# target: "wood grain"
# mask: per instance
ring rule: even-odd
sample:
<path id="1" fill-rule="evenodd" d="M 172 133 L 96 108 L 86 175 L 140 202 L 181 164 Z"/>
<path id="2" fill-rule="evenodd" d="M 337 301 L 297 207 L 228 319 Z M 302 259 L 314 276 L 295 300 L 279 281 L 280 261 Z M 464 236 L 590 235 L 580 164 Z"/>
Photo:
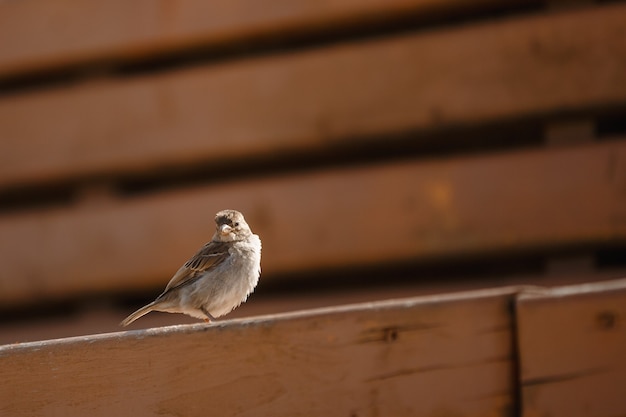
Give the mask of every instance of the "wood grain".
<path id="1" fill-rule="evenodd" d="M 401 17 L 407 14 L 425 18 L 433 14 L 455 14 L 489 8 L 501 9 L 525 3 L 537 3 L 531 0 L 520 0 L 503 3 L 495 0 L 466 1 L 457 0 L 328 0 L 320 3 L 308 0 L 283 1 L 279 0 L 264 1 L 262 5 L 253 0 L 216 0 L 209 2 L 198 0 L 171 0 L 164 3 L 147 0 L 132 1 L 114 0 L 105 2 L 67 0 L 51 3 L 44 1 L 0 2 L 0 39 L 12 40 L 0 44 L 0 77 L 37 70 L 41 71 L 93 61 L 98 62 L 127 59 L 137 59 L 197 47 L 215 47 L 240 42 L 251 44 L 270 37 L 292 37 L 296 34 L 322 32 Z"/>
<path id="2" fill-rule="evenodd" d="M 405 161 L 401 163 L 341 169 L 201 187 L 106 203 L 0 217 L 0 262 L 4 271 L 0 278 L 0 298 L 5 305 L 40 299 L 69 297 L 88 292 L 125 290 L 165 285 L 170 275 L 213 234 L 213 215 L 222 208 L 239 208 L 263 241 L 262 283 L 279 275 L 330 268 L 374 265 L 379 263 L 422 260 L 593 245 L 623 243 L 626 238 L 626 197 L 623 191 L 626 180 L 626 140 L 589 145 L 429 161 Z"/>
<path id="3" fill-rule="evenodd" d="M 609 417 L 626 415 L 626 403 L 624 395 L 626 384 L 626 322 L 626 280 L 612 281 L 525 293 L 521 294 L 517 302 L 517 314 L 521 371 L 522 415 L 528 417 L 552 415 Z"/>
<path id="4" fill-rule="evenodd" d="M 616 106 L 626 103 L 624 24 L 626 5 L 620 3 L 587 9 L 497 21 L 339 45 L 319 49 L 222 63 L 138 78 L 111 79 L 0 99 L 0 123 L 3 139 L 0 143 L 0 188 L 30 183 L 45 183 L 92 175 L 122 175 L 140 172 L 157 172 L 176 165 L 220 163 L 226 167 L 231 160 L 267 156 L 277 157 L 312 151 L 331 151 L 337 146 L 359 146 L 370 140 L 388 140 L 389 135 L 510 120 L 539 115 L 546 116 Z"/>
<path id="5" fill-rule="evenodd" d="M 0 411 L 2 415 L 85 416 L 133 415 L 137 416 L 168 415 L 205 416 L 215 410 L 224 415 L 241 416 L 273 415 L 336 416 L 419 415 L 509 416 L 513 405 L 512 325 L 510 309 L 514 289 L 505 289 L 389 301 L 225 322 L 218 325 L 178 326 L 0 347 L 0 369 L 11 378 L 0 378 Z"/>

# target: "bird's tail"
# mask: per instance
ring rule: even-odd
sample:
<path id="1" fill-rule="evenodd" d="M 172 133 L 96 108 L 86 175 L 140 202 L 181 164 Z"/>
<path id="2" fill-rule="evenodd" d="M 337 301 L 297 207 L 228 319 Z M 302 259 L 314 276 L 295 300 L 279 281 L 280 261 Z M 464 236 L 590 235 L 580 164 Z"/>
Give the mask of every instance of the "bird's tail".
<path id="1" fill-rule="evenodd" d="M 152 302 L 147 304 L 131 314 L 120 323 L 120 325 L 125 327 L 127 326 L 136 320 L 147 314 L 155 309 L 156 302 Z"/>

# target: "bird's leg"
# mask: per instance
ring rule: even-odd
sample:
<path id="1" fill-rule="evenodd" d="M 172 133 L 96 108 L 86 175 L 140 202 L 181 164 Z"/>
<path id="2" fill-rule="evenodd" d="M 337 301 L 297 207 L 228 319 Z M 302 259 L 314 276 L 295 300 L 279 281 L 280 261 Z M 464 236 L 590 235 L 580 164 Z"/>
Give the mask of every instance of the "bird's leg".
<path id="1" fill-rule="evenodd" d="M 216 321 L 216 320 L 204 306 L 200 307 L 200 308 L 207 317 L 203 320 L 208 323 L 211 321 Z"/>

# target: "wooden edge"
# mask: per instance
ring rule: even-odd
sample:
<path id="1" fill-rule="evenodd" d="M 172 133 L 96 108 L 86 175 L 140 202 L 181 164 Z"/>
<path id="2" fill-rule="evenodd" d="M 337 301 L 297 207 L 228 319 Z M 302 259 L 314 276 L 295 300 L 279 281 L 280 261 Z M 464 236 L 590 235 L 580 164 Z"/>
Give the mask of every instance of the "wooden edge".
<path id="1" fill-rule="evenodd" d="M 386 415 L 435 415 L 439 413 L 474 415 L 499 415 L 513 407 L 512 321 L 510 305 L 515 289 L 500 289 L 441 296 L 381 302 L 235 321 L 214 325 L 190 325 L 0 347 L 0 367 L 12 377 L 0 380 L 0 411 L 7 414 L 40 414 L 53 410 L 66 416 L 89 414 L 93 416 L 129 414 L 137 416 L 161 414 L 194 416 L 206 415 L 206 410 L 215 409 L 226 415 L 288 415 L 299 409 L 302 415 L 369 415 L 375 410 Z"/>
<path id="2" fill-rule="evenodd" d="M 624 319 L 626 315 L 626 278 L 612 281 L 590 283 L 545 290 L 534 290 L 522 292 L 517 298 L 516 313 L 520 374 L 521 409 L 524 417 L 547 415 L 560 415 L 572 417 L 587 416 L 607 417 L 626 415 L 626 403 L 624 399 L 624 388 L 626 384 L 626 335 Z"/>
<path id="3" fill-rule="evenodd" d="M 223 318 L 228 320 L 253 317 L 326 307 L 345 305 L 383 300 L 476 290 L 480 288 L 500 287 L 518 285 L 540 285 L 544 287 L 551 287 L 596 281 L 613 280 L 626 276 L 626 268 L 579 273 L 547 274 L 539 273 L 520 275 L 493 276 L 470 280 L 460 271 L 456 277 L 441 281 L 430 275 L 419 274 L 419 279 L 411 281 L 391 282 L 383 287 L 375 285 L 348 286 L 331 290 L 321 285 L 318 290 L 290 292 L 287 297 L 282 291 L 263 290 L 264 282 L 248 301 Z M 88 334 L 117 332 L 121 330 L 119 324 L 121 320 L 133 311 L 149 301 L 159 293 L 159 288 L 152 292 L 146 291 L 146 296 L 133 303 L 97 304 L 85 304 L 70 316 L 49 314 L 55 309 L 50 310 L 43 304 L 39 305 L 41 313 L 32 317 L 28 321 L 14 320 L 6 320 L 0 323 L 0 345 L 64 338 Z M 180 314 L 152 313 L 133 323 L 128 329 L 143 329 L 183 324 L 197 324 L 199 320 Z M 108 296 L 107 300 L 119 299 L 114 296 Z"/>
<path id="4" fill-rule="evenodd" d="M 100 341 L 131 339 L 144 339 L 150 337 L 156 337 L 187 334 L 206 331 L 208 329 L 216 329 L 243 328 L 253 326 L 264 326 L 268 324 L 291 320 L 362 312 L 401 308 L 409 308 L 431 304 L 441 304 L 482 299 L 524 293 L 527 289 L 542 288 L 531 286 L 518 285 L 504 287 L 428 295 L 404 298 L 399 298 L 349 304 L 337 306 L 317 308 L 274 314 L 268 314 L 251 317 L 217 321 L 209 324 L 199 323 L 195 324 L 173 325 L 144 329 L 121 331 L 31 342 L 0 345 L 0 356 L 19 350 L 39 350 L 48 346 L 62 346 L 70 344 L 90 343 Z"/>
<path id="5" fill-rule="evenodd" d="M 0 144 L 0 184 L 2 188 L 67 181 L 84 176 L 120 177 L 153 174 L 172 167 L 229 166 L 228 161 L 285 157 L 332 150 L 337 147 L 358 147 L 363 139 L 385 141 L 395 135 L 498 122 L 620 106 L 626 102 L 626 83 L 622 83 L 626 67 L 618 57 L 626 54 L 622 31 L 626 5 L 619 3 L 581 10 L 502 20 L 444 30 L 418 32 L 288 54 L 278 54 L 127 79 L 105 81 L 8 97 L 0 100 L 0 124 L 3 128 L 3 140 Z M 586 88 L 579 88 L 583 79 Z"/>
<path id="6" fill-rule="evenodd" d="M 553 300 L 564 297 L 585 297 L 589 296 L 593 297 L 606 292 L 622 291 L 626 290 L 626 279 L 615 279 L 606 281 L 594 282 L 549 288 L 545 288 L 538 286 L 526 287 L 525 290 L 518 295 L 518 301 L 526 303 L 539 302 L 543 300 Z"/>
<path id="7" fill-rule="evenodd" d="M 186 1 L 155 2 L 114 0 L 103 3 L 76 1 L 66 1 L 54 4 L 43 1 L 15 2 L 0 2 L 0 39 L 12 39 L 11 45 L 0 49 L 0 78 L 27 72 L 42 71 L 86 63 L 90 61 L 101 62 L 120 60 L 133 60 L 198 47 L 217 47 L 244 41 L 250 44 L 266 38 L 287 37 L 305 33 L 326 32 L 334 27 L 344 28 L 404 17 L 408 14 L 426 18 L 433 14 L 456 14 L 481 9 L 501 9 L 537 1 L 523 0 L 504 2 L 489 0 L 469 2 L 458 0 L 372 0 L 368 1 L 348 0 L 323 1 L 312 7 L 309 1 L 299 0 L 284 2 L 279 0 L 265 1 L 262 8 L 250 0 Z"/>

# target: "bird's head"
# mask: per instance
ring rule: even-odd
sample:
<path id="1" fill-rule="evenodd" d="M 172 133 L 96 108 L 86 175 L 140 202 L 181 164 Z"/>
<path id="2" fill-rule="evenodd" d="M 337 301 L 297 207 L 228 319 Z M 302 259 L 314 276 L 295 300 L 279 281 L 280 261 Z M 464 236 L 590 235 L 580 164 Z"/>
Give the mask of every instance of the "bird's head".
<path id="1" fill-rule="evenodd" d="M 224 242 L 244 240 L 252 234 L 252 233 L 242 214 L 238 211 L 228 209 L 230 210 L 223 210 L 217 213 L 215 218 L 216 228 L 216 232 L 213 239 Z"/>

